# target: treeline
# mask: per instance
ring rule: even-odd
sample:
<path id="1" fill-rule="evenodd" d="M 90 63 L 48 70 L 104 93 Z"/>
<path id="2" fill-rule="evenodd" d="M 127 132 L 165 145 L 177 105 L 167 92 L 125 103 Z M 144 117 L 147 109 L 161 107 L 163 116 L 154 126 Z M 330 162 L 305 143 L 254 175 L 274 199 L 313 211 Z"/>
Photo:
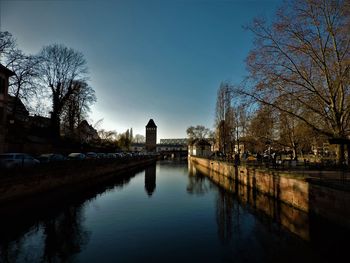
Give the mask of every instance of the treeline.
<path id="1" fill-rule="evenodd" d="M 260 152 L 267 148 L 272 146 L 276 149 L 289 148 L 293 153 L 293 158 L 297 159 L 298 153 L 308 153 L 313 145 L 329 141 L 337 143 L 337 158 L 340 164 L 344 164 L 346 145 L 349 159 L 350 118 L 350 2 L 345 0 L 300 0 L 296 1 L 287 1 L 277 12 L 275 18 L 271 23 L 261 19 L 256 19 L 247 28 L 254 36 L 254 46 L 246 60 L 249 76 L 241 84 L 227 83 L 222 83 L 218 89 L 216 108 L 216 137 L 219 148 L 223 151 L 233 151 L 233 146 L 242 143 L 251 151 Z"/>
<path id="2" fill-rule="evenodd" d="M 95 90 L 89 83 L 89 73 L 86 59 L 82 53 L 74 49 L 61 44 L 53 44 L 42 47 L 38 54 L 26 54 L 19 48 L 13 35 L 9 32 L 0 32 L 0 63 L 15 73 L 9 80 L 9 94 L 14 97 L 14 104 L 11 110 L 11 116 L 7 117 L 14 120 L 19 115 L 20 101 L 24 104 L 27 110 L 33 115 L 38 115 L 50 118 L 50 138 L 57 142 L 63 135 L 66 139 L 83 142 L 87 142 L 87 140 L 81 138 L 83 129 L 87 133 L 89 138 L 88 143 L 97 144 L 101 146 L 129 149 L 131 142 L 142 143 L 145 141 L 144 136 L 138 134 L 133 137 L 132 128 L 123 133 L 119 134 L 115 131 L 108 131 L 99 127 L 103 121 L 101 120 L 92 125 L 86 122 L 83 128 L 81 124 L 88 119 L 88 115 L 91 110 L 91 106 L 97 101 Z"/>
<path id="3" fill-rule="evenodd" d="M 98 135 L 100 140 L 102 144 L 108 147 L 116 147 L 120 149 L 127 150 L 129 150 L 132 143 L 145 143 L 145 136 L 139 134 L 133 135 L 133 129 L 131 128 L 127 130 L 123 133 L 119 133 L 119 134 L 115 131 L 110 131 L 103 129 L 99 129 L 98 131 Z M 103 120 L 101 120 L 97 122 L 101 122 Z M 95 124 L 98 126 L 99 124 L 100 123 Z"/>
<path id="4" fill-rule="evenodd" d="M 52 137 L 59 138 L 62 124 L 68 133 L 73 133 L 81 121 L 86 118 L 91 106 L 96 100 L 95 89 L 88 84 L 88 71 L 87 62 L 82 53 L 78 51 L 61 44 L 55 44 L 44 46 L 38 54 L 26 54 L 18 48 L 15 38 L 8 32 L 0 32 L 0 55 L 2 64 L 15 73 L 10 79 L 9 88 L 9 93 L 15 97 L 15 105 L 12 111 L 13 116 L 17 114 L 18 98 L 22 101 L 30 112 L 39 115 L 49 115 L 51 122 Z"/>

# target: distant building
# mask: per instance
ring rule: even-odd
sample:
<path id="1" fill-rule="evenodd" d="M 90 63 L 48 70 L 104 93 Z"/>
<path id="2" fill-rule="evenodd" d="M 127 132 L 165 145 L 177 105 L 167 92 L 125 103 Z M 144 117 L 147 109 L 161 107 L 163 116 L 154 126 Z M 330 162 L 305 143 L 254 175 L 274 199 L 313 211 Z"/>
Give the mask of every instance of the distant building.
<path id="1" fill-rule="evenodd" d="M 157 152 L 161 152 L 178 151 L 187 151 L 187 146 L 188 140 L 184 138 L 180 138 L 182 139 L 160 139 L 160 144 L 157 144 Z"/>
<path id="2" fill-rule="evenodd" d="M 7 120 L 10 124 L 16 121 L 16 120 L 24 122 L 28 120 L 29 113 L 27 109 L 23 103 L 20 98 L 16 98 L 15 96 L 8 95 L 7 107 Z"/>
<path id="3" fill-rule="evenodd" d="M 130 148 L 131 151 L 136 152 L 143 152 L 145 149 L 145 144 L 143 143 L 131 143 Z"/>
<path id="4" fill-rule="evenodd" d="M 51 125 L 51 119 L 47 117 L 36 115 L 32 116 L 29 116 L 29 118 L 30 126 L 34 128 L 49 129 L 50 129 Z"/>
<path id="5" fill-rule="evenodd" d="M 178 151 L 187 151 L 187 145 L 179 144 L 157 144 L 157 152 L 161 152 Z"/>
<path id="6" fill-rule="evenodd" d="M 188 152 L 190 156 L 191 155 L 204 157 L 208 157 L 212 154 L 211 147 L 212 147 L 211 145 L 207 140 L 203 139 L 195 139 L 189 146 Z"/>
<path id="7" fill-rule="evenodd" d="M 156 152 L 157 142 L 157 127 L 153 120 L 151 118 L 146 126 L 146 144 L 145 144 L 147 153 L 148 152 Z"/>
<path id="8" fill-rule="evenodd" d="M 78 125 L 77 129 L 79 137 L 81 142 L 85 143 L 89 143 L 95 141 L 99 139 L 99 136 L 97 130 L 93 128 L 93 126 L 89 124 L 86 120 L 84 120 Z"/>
<path id="9" fill-rule="evenodd" d="M 0 153 L 4 152 L 5 150 L 5 145 L 6 125 L 6 112 L 8 100 L 8 95 L 9 77 L 15 74 L 10 70 L 1 64 L 0 65 Z"/>
<path id="10" fill-rule="evenodd" d="M 160 144 L 177 145 L 187 145 L 188 143 L 188 139 L 184 138 L 179 138 L 175 139 L 160 139 Z"/>

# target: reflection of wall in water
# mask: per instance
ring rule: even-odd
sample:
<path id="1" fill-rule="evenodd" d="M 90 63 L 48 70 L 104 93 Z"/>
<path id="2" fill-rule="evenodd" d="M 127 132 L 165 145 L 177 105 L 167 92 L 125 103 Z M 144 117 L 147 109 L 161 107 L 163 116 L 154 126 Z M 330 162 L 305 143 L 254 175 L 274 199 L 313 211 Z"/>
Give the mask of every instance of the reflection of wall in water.
<path id="1" fill-rule="evenodd" d="M 156 167 L 157 166 L 153 165 L 148 167 L 145 169 L 145 189 L 148 195 L 151 196 L 155 190 L 156 186 Z"/>
<path id="2" fill-rule="evenodd" d="M 306 240 L 309 240 L 309 218 L 308 214 L 302 211 L 261 193 L 252 187 L 241 184 L 237 184 L 233 179 L 210 170 L 197 164 L 194 168 L 190 166 L 194 165 L 189 162 L 189 170 L 198 171 L 208 176 L 216 183 L 222 187 L 227 191 L 234 193 L 239 201 L 244 205 L 248 204 L 250 207 L 254 208 L 256 212 L 266 215 L 293 233 Z"/>
<path id="3" fill-rule="evenodd" d="M 85 227 L 83 210 L 84 203 L 88 200 L 92 200 L 102 193 L 105 193 L 116 188 L 121 188 L 130 182 L 130 181 L 136 174 L 134 171 L 129 173 L 121 174 L 110 173 L 104 176 L 98 177 L 93 183 L 89 182 L 83 183 L 70 188 L 65 188 L 52 194 L 51 192 L 46 195 L 19 201 L 0 206 L 0 215 L 7 215 L 5 216 L 0 216 L 0 262 L 72 262 L 76 254 L 82 251 L 90 238 L 90 233 Z M 32 240 L 36 240 L 36 244 L 35 248 L 30 247 Z"/>

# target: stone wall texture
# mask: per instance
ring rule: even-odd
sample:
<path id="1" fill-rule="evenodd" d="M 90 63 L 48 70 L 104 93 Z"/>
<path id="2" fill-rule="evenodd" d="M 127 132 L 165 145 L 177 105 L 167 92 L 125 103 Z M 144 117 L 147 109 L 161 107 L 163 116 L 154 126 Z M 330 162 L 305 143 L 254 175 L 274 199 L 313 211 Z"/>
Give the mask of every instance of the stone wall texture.
<path id="1" fill-rule="evenodd" d="M 231 163 L 190 156 L 189 159 L 190 165 L 193 164 L 197 167 L 202 167 L 206 169 L 203 173 L 220 185 L 224 185 L 226 189 L 232 188 L 235 183 L 242 185 L 255 190 L 261 194 L 274 198 L 292 207 L 307 213 L 313 213 L 321 216 L 326 219 L 343 226 L 350 228 L 350 192 L 348 191 L 335 189 L 310 182 L 307 177 L 294 176 L 290 174 L 281 173 L 274 171 L 250 168 L 246 166 L 235 166 Z"/>

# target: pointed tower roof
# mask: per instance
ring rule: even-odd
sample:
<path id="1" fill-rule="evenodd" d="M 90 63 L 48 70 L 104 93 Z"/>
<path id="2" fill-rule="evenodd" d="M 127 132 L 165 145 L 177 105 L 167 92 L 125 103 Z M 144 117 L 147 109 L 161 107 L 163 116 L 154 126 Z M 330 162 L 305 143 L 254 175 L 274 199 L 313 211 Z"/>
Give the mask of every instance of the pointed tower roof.
<path id="1" fill-rule="evenodd" d="M 147 125 L 146 124 L 146 128 L 157 128 L 157 127 L 154 121 L 152 120 L 154 119 L 150 119 Z"/>

